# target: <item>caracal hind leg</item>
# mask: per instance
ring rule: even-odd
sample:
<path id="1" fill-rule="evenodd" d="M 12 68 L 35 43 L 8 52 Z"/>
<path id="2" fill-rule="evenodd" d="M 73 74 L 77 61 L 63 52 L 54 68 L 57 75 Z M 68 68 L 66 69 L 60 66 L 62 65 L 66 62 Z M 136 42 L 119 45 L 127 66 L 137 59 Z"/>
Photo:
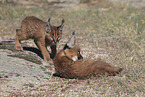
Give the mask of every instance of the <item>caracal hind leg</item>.
<path id="1" fill-rule="evenodd" d="M 44 39 L 38 39 L 40 40 L 35 40 L 35 43 L 41 51 L 42 54 L 45 61 L 47 61 L 51 62 L 53 60 L 50 59 L 50 55 L 48 51 L 45 46 L 45 41 L 42 40 Z"/>
<path id="2" fill-rule="evenodd" d="M 21 29 L 17 29 L 16 32 L 15 47 L 18 51 L 19 50 L 23 50 L 23 49 L 20 43 L 22 39 L 23 40 L 24 40 L 23 35 L 21 31 Z"/>
<path id="3" fill-rule="evenodd" d="M 55 56 L 57 52 L 56 47 L 56 45 L 52 45 L 54 46 L 50 46 L 51 50 L 51 58 L 53 59 Z"/>

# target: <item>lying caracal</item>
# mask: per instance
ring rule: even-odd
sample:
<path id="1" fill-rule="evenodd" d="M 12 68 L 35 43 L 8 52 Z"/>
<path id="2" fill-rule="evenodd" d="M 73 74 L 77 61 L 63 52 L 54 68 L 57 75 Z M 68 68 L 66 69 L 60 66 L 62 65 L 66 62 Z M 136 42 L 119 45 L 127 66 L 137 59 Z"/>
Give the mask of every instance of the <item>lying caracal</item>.
<path id="1" fill-rule="evenodd" d="M 21 29 L 16 29 L 16 35 L 15 44 L 15 48 L 18 50 L 23 50 L 23 49 L 20 44 L 21 41 L 24 40 L 30 39 L 34 39 L 34 41 L 38 48 L 40 49 L 44 59 L 46 62 L 46 60 L 48 61 L 52 60 L 50 58 L 50 55 L 47 49 L 47 46 L 50 46 L 51 50 L 51 58 L 53 59 L 57 51 L 56 50 L 56 46 L 60 39 L 61 39 L 62 35 L 62 29 L 64 25 L 64 20 L 63 18 L 62 22 L 60 26 L 52 26 L 50 23 L 50 19 L 49 17 L 48 22 L 45 22 L 33 16 L 29 16 L 27 17 L 22 21 L 21 25 Z"/>
<path id="2" fill-rule="evenodd" d="M 118 67 L 112 66 L 111 66 L 107 63 L 100 60 L 96 61 L 89 59 L 83 59 L 80 53 L 80 49 L 79 47 L 74 45 L 75 41 L 74 36 L 74 32 L 71 38 L 66 44 L 63 49 L 64 50 L 62 50 L 56 54 L 55 58 L 53 60 L 56 72 L 55 71 L 54 76 L 57 76 L 67 78 L 74 78 L 83 79 L 88 78 L 92 76 L 99 75 L 97 74 L 101 75 L 105 74 L 110 75 L 114 75 L 120 72 L 122 69 Z"/>

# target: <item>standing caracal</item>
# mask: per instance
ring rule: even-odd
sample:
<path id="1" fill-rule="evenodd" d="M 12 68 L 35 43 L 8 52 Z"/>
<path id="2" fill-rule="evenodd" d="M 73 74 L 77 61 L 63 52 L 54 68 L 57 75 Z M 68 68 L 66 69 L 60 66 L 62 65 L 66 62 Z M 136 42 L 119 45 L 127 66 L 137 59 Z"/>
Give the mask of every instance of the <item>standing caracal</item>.
<path id="1" fill-rule="evenodd" d="M 50 46 L 51 50 L 51 54 L 52 54 L 51 58 L 53 59 L 57 51 L 56 50 L 56 46 L 60 39 L 61 39 L 62 35 L 62 29 L 64 25 L 64 20 L 63 18 L 62 22 L 60 26 L 52 26 L 50 23 L 50 19 L 49 17 L 48 22 L 45 22 L 33 16 L 28 16 L 22 21 L 21 25 L 21 29 L 16 29 L 16 35 L 15 44 L 15 48 L 18 50 L 23 50 L 23 49 L 20 44 L 21 41 L 24 40 L 30 39 L 34 39 L 34 41 L 38 48 L 40 49 L 44 59 L 46 62 L 46 60 L 48 61 L 52 60 L 50 59 L 50 55 L 47 49 L 47 46 Z"/>

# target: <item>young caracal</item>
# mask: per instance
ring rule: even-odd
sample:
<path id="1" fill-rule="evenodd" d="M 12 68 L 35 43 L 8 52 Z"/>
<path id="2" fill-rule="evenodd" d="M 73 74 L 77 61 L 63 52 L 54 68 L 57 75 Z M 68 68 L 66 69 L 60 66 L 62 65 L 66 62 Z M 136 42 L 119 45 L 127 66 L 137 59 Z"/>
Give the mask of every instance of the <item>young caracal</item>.
<path id="1" fill-rule="evenodd" d="M 62 29 L 64 25 L 64 20 L 63 18 L 62 22 L 60 26 L 52 26 L 50 23 L 50 19 L 49 17 L 48 22 L 45 22 L 33 16 L 29 16 L 27 17 L 22 21 L 21 25 L 21 29 L 16 29 L 16 35 L 15 44 L 15 48 L 18 50 L 23 50 L 23 49 L 20 44 L 20 43 L 22 40 L 33 39 L 38 48 L 40 49 L 43 56 L 44 60 L 50 61 L 51 59 L 50 60 L 50 55 L 47 49 L 47 46 L 50 46 L 51 50 L 51 58 L 53 59 L 57 51 L 56 50 L 56 46 L 60 39 L 61 39 L 62 35 Z"/>
<path id="2" fill-rule="evenodd" d="M 74 32 L 72 36 L 70 39 L 66 44 L 63 49 L 64 50 L 62 50 L 56 54 L 55 58 L 53 60 L 55 68 L 55 71 L 54 76 L 57 76 L 67 78 L 74 78 L 83 79 L 88 78 L 92 76 L 99 75 L 97 74 L 101 75 L 105 74 L 110 75 L 114 75 L 120 72 L 122 69 L 118 67 L 112 66 L 105 62 L 98 60 L 100 61 L 96 61 L 89 59 L 83 59 L 83 58 L 80 53 L 80 48 L 77 46 L 75 46 Z"/>

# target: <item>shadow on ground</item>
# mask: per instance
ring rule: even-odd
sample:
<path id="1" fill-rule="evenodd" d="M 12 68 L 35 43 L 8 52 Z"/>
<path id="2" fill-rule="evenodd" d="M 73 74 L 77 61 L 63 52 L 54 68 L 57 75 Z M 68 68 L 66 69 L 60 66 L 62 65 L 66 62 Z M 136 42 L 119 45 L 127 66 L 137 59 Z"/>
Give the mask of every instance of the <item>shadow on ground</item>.
<path id="1" fill-rule="evenodd" d="M 10 54 L 7 56 L 14 57 L 15 57 L 27 60 L 28 61 L 39 64 L 43 63 L 41 61 L 42 58 L 43 60 L 43 56 L 40 50 L 34 47 L 31 47 L 27 45 L 23 44 L 22 43 L 23 51 L 19 51 L 15 49 L 15 45 L 13 40 L 7 40 L 5 41 L 1 41 L 0 44 L 0 49 L 7 49 L 12 51 L 16 53 L 14 54 Z M 27 52 L 28 51 L 30 52 Z"/>

